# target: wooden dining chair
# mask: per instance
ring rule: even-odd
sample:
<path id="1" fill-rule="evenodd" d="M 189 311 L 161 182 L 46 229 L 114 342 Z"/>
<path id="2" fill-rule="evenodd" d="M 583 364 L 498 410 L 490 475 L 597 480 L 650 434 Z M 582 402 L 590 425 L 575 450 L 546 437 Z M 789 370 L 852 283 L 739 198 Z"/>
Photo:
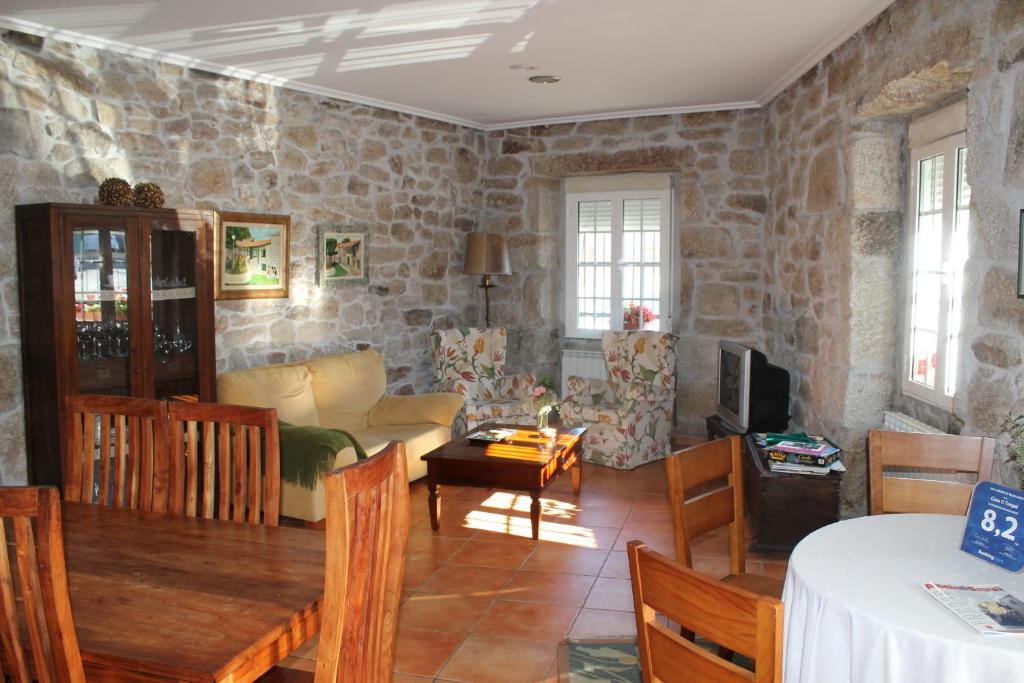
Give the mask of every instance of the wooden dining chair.
<path id="1" fill-rule="evenodd" d="M 732 436 L 726 438 L 704 443 L 675 453 L 666 458 L 666 466 L 676 551 L 676 561 L 688 568 L 693 568 L 691 544 L 695 539 L 713 530 L 728 524 L 730 573 L 721 580 L 749 591 L 778 598 L 782 594 L 783 582 L 774 578 L 746 573 L 746 548 L 743 483 L 740 437 Z"/>
<path id="2" fill-rule="evenodd" d="M 70 605 L 61 521 L 60 495 L 55 487 L 5 487 L 0 489 L 0 582 L 0 650 L 2 654 L 1 679 L 24 683 L 36 680 L 46 683 L 76 683 L 86 681 Z"/>
<path id="3" fill-rule="evenodd" d="M 70 442 L 67 446 L 63 476 L 64 495 L 67 500 L 145 511 L 166 511 L 168 478 L 165 425 L 165 403 L 152 399 L 96 395 L 71 395 L 66 400 L 65 417 L 69 424 Z"/>
<path id="4" fill-rule="evenodd" d="M 277 410 L 222 404 L 170 401 L 167 405 L 170 451 L 168 511 L 174 514 L 278 526 L 280 513 L 280 455 Z"/>
<path id="5" fill-rule="evenodd" d="M 993 438 L 936 434 L 871 430 L 868 439 L 869 481 L 869 514 L 874 515 L 890 512 L 903 513 L 914 512 L 965 515 L 976 483 L 990 478 L 992 474 L 995 442 Z M 972 482 L 927 477 L 928 474 L 953 475 L 967 475 L 973 478 Z"/>
<path id="6" fill-rule="evenodd" d="M 372 457 L 333 471 L 325 477 L 326 497 L 326 576 L 319 645 L 315 672 L 278 667 L 262 678 L 263 682 L 374 683 L 392 680 L 398 614 L 410 521 L 406 453 L 404 443 L 393 441 Z"/>
<path id="7" fill-rule="evenodd" d="M 778 599 L 753 593 L 708 577 L 683 566 L 649 549 L 641 541 L 630 541 L 627 546 L 637 626 L 640 665 L 644 683 L 666 682 L 687 683 L 736 683 L 740 682 L 773 683 L 781 681 L 783 633 L 783 605 Z M 685 629 L 719 645 L 720 649 L 741 654 L 754 662 L 754 671 L 747 670 L 689 640 L 657 619 L 658 613 Z"/>

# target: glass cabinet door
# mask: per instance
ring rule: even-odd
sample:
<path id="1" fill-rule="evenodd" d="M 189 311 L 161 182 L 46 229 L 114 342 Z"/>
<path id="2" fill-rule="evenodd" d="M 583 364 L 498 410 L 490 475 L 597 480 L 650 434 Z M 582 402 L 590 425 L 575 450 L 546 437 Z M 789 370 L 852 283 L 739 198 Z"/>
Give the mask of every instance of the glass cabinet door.
<path id="1" fill-rule="evenodd" d="M 197 397 L 200 392 L 200 370 L 198 361 L 197 252 L 201 233 L 198 225 L 182 222 L 153 219 L 150 223 L 150 282 L 152 305 L 152 322 L 153 372 L 156 399 L 165 399 L 181 396 Z"/>
<path id="2" fill-rule="evenodd" d="M 78 392 L 85 393 L 128 395 L 132 393 L 132 379 L 129 302 L 128 225 L 105 227 L 79 227 L 78 223 L 71 230 L 73 255 L 75 340 L 78 369 Z"/>

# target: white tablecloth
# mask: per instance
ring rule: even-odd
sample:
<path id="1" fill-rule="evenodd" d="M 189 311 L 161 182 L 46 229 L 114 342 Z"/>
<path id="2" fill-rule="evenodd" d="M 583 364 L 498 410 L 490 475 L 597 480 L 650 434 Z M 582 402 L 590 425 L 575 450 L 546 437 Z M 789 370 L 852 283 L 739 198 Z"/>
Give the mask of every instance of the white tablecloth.
<path id="1" fill-rule="evenodd" d="M 785 584 L 784 679 L 786 683 L 862 682 L 867 683 L 1001 683 L 1024 682 L 1024 636 L 982 636 L 926 593 L 918 584 L 929 581 L 1001 585 L 1020 597 L 1024 595 L 1024 577 L 999 569 L 958 550 L 965 518 L 945 515 L 895 514 L 845 520 L 814 532 L 798 545 L 791 556 Z"/>

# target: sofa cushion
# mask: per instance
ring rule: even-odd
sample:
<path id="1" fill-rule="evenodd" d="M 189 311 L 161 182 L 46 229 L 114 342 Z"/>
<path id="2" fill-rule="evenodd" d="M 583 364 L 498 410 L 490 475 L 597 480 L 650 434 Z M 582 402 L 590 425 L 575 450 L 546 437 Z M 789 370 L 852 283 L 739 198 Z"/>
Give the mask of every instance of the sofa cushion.
<path id="1" fill-rule="evenodd" d="M 375 428 L 353 431 L 353 435 L 371 457 L 385 447 L 390 440 L 405 441 L 409 481 L 426 476 L 426 463 L 419 457 L 450 441 L 450 427 L 433 424 L 418 424 Z M 324 482 L 320 479 L 313 490 L 285 481 L 281 482 L 282 494 L 281 515 L 316 522 L 326 517 Z M 353 448 L 345 448 L 337 454 L 334 465 L 339 467 L 356 462 L 356 454 Z"/>
<path id="2" fill-rule="evenodd" d="M 368 413 L 384 394 L 386 389 L 386 375 L 382 356 L 374 350 L 364 351 L 317 358 L 304 363 L 312 377 L 313 395 L 321 426 L 351 431 L 367 428 L 368 423 Z"/>
<path id="3" fill-rule="evenodd" d="M 451 440 L 451 427 L 434 424 L 415 424 L 406 425 L 369 428 L 352 432 L 353 436 L 361 443 L 370 456 L 382 449 L 390 440 L 405 441 L 408 469 L 408 477 L 410 481 L 426 476 L 426 463 L 419 457 Z"/>
<path id="4" fill-rule="evenodd" d="M 432 423 L 449 427 L 465 401 L 461 394 L 441 392 L 430 394 L 383 396 L 369 413 L 369 428 L 385 426 Z"/>
<path id="5" fill-rule="evenodd" d="M 315 402 L 310 372 L 301 365 L 272 365 L 219 374 L 217 378 L 218 402 L 264 408 L 276 408 L 279 419 L 298 426 L 319 426 L 320 420 Z"/>

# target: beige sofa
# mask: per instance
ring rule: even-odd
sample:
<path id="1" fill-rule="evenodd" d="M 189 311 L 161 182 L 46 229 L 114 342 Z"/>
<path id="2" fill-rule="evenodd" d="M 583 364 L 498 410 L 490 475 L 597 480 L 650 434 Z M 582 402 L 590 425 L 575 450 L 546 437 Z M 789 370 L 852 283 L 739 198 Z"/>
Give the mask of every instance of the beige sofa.
<path id="1" fill-rule="evenodd" d="M 219 374 L 217 380 L 218 400 L 223 403 L 276 408 L 280 420 L 301 426 L 318 426 L 345 430 L 353 435 L 371 456 L 392 440 L 405 441 L 410 481 L 426 475 L 426 467 L 420 456 L 451 440 L 451 423 L 464 402 L 461 395 L 452 393 L 394 396 L 386 395 L 386 376 L 383 358 L 377 351 L 365 351 L 317 358 L 297 363 L 265 366 Z M 282 480 L 281 515 L 316 522 L 325 518 L 324 486 L 319 481 L 313 491 Z M 335 467 L 356 461 L 355 449 L 345 448 L 336 455 Z"/>

